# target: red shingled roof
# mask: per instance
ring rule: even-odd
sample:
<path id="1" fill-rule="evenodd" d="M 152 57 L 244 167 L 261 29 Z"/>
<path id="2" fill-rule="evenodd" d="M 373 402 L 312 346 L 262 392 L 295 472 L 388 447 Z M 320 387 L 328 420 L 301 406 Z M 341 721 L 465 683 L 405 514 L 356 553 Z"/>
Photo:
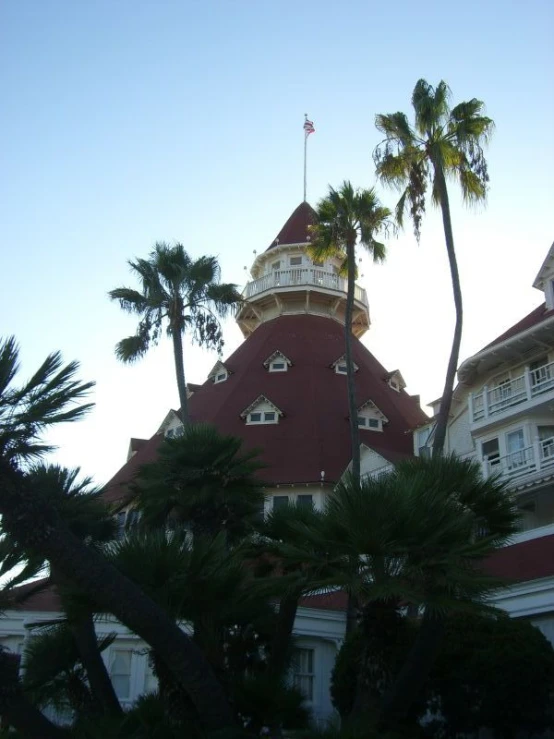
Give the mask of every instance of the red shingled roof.
<path id="1" fill-rule="evenodd" d="M 262 448 L 262 461 L 268 466 L 259 474 L 267 484 L 318 483 L 324 470 L 326 482 L 332 483 L 339 480 L 351 458 L 350 449 L 346 376 L 335 373 L 330 364 L 344 354 L 344 330 L 340 323 L 328 318 L 311 315 L 280 316 L 263 324 L 224 362 L 232 373 L 227 381 L 219 383 L 205 382 L 189 400 L 191 420 L 213 423 L 221 432 L 241 437 L 246 448 Z M 387 385 L 385 369 L 357 339 L 353 338 L 353 356 L 359 370 L 356 374 L 358 407 L 370 399 L 389 420 L 382 432 L 360 430 L 361 441 L 392 462 L 412 453 L 412 440 L 409 431 L 426 420 L 426 416 L 415 401 L 404 391 L 397 392 Z M 125 484 L 132 479 L 141 465 L 155 459 L 161 435 L 155 435 L 112 479 L 106 489 L 106 500 L 115 500 L 123 495 Z M 259 395 L 264 395 L 285 414 L 277 425 L 246 425 L 240 415 Z M 294 365 L 286 372 L 269 373 L 263 362 L 277 349 L 286 355 Z"/>
<path id="2" fill-rule="evenodd" d="M 486 349 L 501 343 L 510 338 L 529 329 L 554 315 L 554 310 L 546 308 L 546 304 L 544 303 L 536 308 L 506 331 L 483 348 Z"/>
<path id="3" fill-rule="evenodd" d="M 53 586 L 49 585 L 46 577 L 38 580 L 30 582 L 13 589 L 13 595 L 18 603 L 12 607 L 16 610 L 38 612 L 42 611 L 49 612 L 60 612 L 62 609 L 59 597 Z"/>
<path id="4" fill-rule="evenodd" d="M 518 543 L 502 549 L 495 553 L 488 561 L 487 570 L 493 575 L 515 581 L 525 581 L 554 576 L 554 534 Z"/>
<path id="5" fill-rule="evenodd" d="M 301 599 L 299 603 L 300 607 L 339 611 L 345 611 L 347 608 L 348 597 L 346 592 L 340 590 L 322 594 L 318 594 L 306 596 Z"/>
<path id="6" fill-rule="evenodd" d="M 316 214 L 314 210 L 305 200 L 295 210 L 286 222 L 277 236 L 267 249 L 270 249 L 278 245 L 306 243 L 309 239 L 308 227 L 315 223 Z"/>

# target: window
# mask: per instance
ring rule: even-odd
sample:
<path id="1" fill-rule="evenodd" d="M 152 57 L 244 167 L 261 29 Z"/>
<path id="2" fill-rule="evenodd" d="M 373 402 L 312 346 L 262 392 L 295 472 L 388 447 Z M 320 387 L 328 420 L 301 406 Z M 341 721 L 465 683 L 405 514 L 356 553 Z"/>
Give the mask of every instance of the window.
<path id="1" fill-rule="evenodd" d="M 168 429 L 165 433 L 165 437 L 168 438 L 177 438 L 183 435 L 184 431 L 184 427 L 181 425 L 178 426 L 173 428 Z"/>
<path id="2" fill-rule="evenodd" d="M 271 269 L 274 270 L 280 270 L 281 266 L 281 264 L 280 259 L 279 261 L 273 262 L 271 266 Z"/>
<path id="3" fill-rule="evenodd" d="M 508 454 L 508 469 L 514 469 L 523 466 L 526 460 L 524 434 L 523 429 L 517 429 L 519 430 L 506 434 L 506 446 Z"/>
<path id="4" fill-rule="evenodd" d="M 392 379 L 390 380 L 389 381 L 389 386 L 397 392 L 401 391 L 400 390 L 400 387 L 397 381 L 393 379 Z"/>
<path id="5" fill-rule="evenodd" d="M 324 262 L 319 260 L 313 260 L 313 266 L 316 267 L 321 268 L 324 266 Z"/>
<path id="6" fill-rule="evenodd" d="M 381 420 L 377 418 L 373 418 L 365 416 L 358 416 L 358 427 L 363 428 L 374 430 L 382 430 Z"/>
<path id="7" fill-rule="evenodd" d="M 495 438 L 488 441 L 482 443 L 482 453 L 483 459 L 487 462 L 489 469 L 499 464 L 500 461 L 499 446 L 498 438 Z"/>
<path id="8" fill-rule="evenodd" d="M 295 257 L 290 257 L 290 266 L 301 266 L 302 264 L 302 256 L 293 256 Z"/>
<path id="9" fill-rule="evenodd" d="M 110 674 L 115 692 L 118 698 L 124 700 L 130 698 L 131 666 L 132 651 L 128 650 L 121 650 L 117 649 L 112 651 L 112 656 L 110 670 Z"/>
<path id="10" fill-rule="evenodd" d="M 275 361 L 270 363 L 269 367 L 269 371 L 272 372 L 282 372 L 287 371 L 287 363 L 279 360 L 280 361 Z"/>
<path id="11" fill-rule="evenodd" d="M 535 392 L 539 392 L 543 389 L 547 389 L 551 386 L 551 381 L 554 377 L 552 371 L 552 367 L 548 362 L 548 358 L 545 356 L 530 363 L 531 384 Z"/>
<path id="12" fill-rule="evenodd" d="M 335 367 L 335 372 L 338 374 L 347 374 L 347 365 L 344 363 L 340 363 L 342 364 L 337 364 Z"/>
<path id="13" fill-rule="evenodd" d="M 418 456 L 423 458 L 427 458 L 431 456 L 431 448 L 428 444 L 431 433 L 432 427 L 428 426 L 428 427 L 421 429 L 417 432 L 417 440 Z"/>
<path id="14" fill-rule="evenodd" d="M 554 462 L 554 426 L 550 425 L 538 426 L 538 432 L 540 447 L 540 453 L 542 461 L 547 461 L 550 463 Z"/>
<path id="15" fill-rule="evenodd" d="M 213 380 L 214 384 L 217 384 L 223 382 L 227 379 L 228 375 L 228 374 L 225 370 L 221 372 L 220 372 L 215 375 L 214 376 Z"/>
<path id="16" fill-rule="evenodd" d="M 248 414 L 247 419 L 247 424 L 278 424 L 278 415 L 276 411 L 256 411 Z"/>
<path id="17" fill-rule="evenodd" d="M 310 494 L 299 494 L 297 497 L 297 507 L 306 507 L 313 508 L 313 496 Z"/>
<path id="18" fill-rule="evenodd" d="M 274 510 L 287 506 L 289 502 L 289 497 L 285 495 L 278 495 L 273 497 L 272 501 Z"/>
<path id="19" fill-rule="evenodd" d="M 314 696 L 314 649 L 295 648 L 293 652 L 293 684 L 302 694 L 307 701 L 313 702 Z"/>

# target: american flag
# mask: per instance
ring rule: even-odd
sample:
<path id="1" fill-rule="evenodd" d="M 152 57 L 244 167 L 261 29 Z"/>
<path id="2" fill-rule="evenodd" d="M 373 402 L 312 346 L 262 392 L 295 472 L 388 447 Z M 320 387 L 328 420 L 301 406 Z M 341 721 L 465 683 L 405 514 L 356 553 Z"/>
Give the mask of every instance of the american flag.
<path id="1" fill-rule="evenodd" d="M 306 115 L 305 120 L 303 127 L 305 134 L 306 137 L 315 132 L 315 128 L 313 122 L 309 120 L 308 119 Z"/>

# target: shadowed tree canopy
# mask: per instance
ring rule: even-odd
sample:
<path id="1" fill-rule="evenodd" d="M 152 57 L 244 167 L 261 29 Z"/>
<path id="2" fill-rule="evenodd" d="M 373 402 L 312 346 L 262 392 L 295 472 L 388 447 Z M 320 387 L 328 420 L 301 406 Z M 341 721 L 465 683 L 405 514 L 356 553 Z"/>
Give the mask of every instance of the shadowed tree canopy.
<path id="1" fill-rule="evenodd" d="M 239 305 L 242 299 L 235 284 L 220 283 L 220 268 L 217 259 L 212 256 L 203 256 L 193 261 L 180 242 L 172 246 L 163 242 L 157 242 L 148 259 L 137 259 L 128 261 L 132 272 L 140 283 L 140 290 L 123 287 L 109 291 L 109 298 L 119 302 L 121 309 L 141 317 L 135 335 L 123 339 L 116 345 L 116 355 L 122 362 L 133 362 L 145 355 L 151 346 L 157 344 L 164 326 L 168 336 L 172 339 L 177 383 L 183 423 L 188 423 L 188 407 L 183 355 L 183 334 L 187 331 L 194 343 L 221 352 L 223 345 L 223 336 L 220 321 Z"/>
<path id="2" fill-rule="evenodd" d="M 382 182 L 399 190 L 401 195 L 396 207 L 396 219 L 401 226 L 407 210 L 412 220 L 416 237 L 419 241 L 427 194 L 430 187 L 432 202 L 441 209 L 456 312 L 456 322 L 451 351 L 433 445 L 435 453 L 442 453 L 449 415 L 461 341 L 463 314 L 461 289 L 456 258 L 447 184 L 447 179 L 459 183 L 464 200 L 469 203 L 485 201 L 489 179 L 483 148 L 489 139 L 494 127 L 493 121 L 484 115 L 484 103 L 474 98 L 450 107 L 450 88 L 442 80 L 435 88 L 421 78 L 415 86 L 412 96 L 414 122 L 412 126 L 405 113 L 379 114 L 375 118 L 376 127 L 386 138 L 375 148 L 374 155 L 377 175 Z"/>

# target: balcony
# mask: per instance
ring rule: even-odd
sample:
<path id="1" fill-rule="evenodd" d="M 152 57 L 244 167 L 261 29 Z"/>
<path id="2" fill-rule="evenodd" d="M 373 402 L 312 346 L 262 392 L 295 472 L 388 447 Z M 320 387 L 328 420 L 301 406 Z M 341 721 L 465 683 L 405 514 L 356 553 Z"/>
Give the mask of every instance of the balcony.
<path id="1" fill-rule="evenodd" d="M 554 436 L 546 439 L 536 440 L 534 444 L 501 457 L 491 458 L 484 460 L 484 474 L 488 477 L 494 474 L 499 474 L 501 478 L 516 481 L 523 476 L 548 470 L 554 473 Z"/>
<path id="2" fill-rule="evenodd" d="M 346 293 L 347 287 L 347 280 L 330 271 L 317 268 L 295 268 L 297 269 L 275 270 L 247 284 L 244 291 L 244 297 L 248 299 L 265 292 L 277 289 L 310 286 L 318 287 L 323 289 Z M 367 309 L 368 305 L 366 290 L 355 284 L 354 296 L 356 300 Z"/>
<path id="3" fill-rule="evenodd" d="M 518 405 L 534 400 L 540 400 L 545 393 L 550 393 L 554 396 L 554 362 L 532 369 L 526 368 L 523 374 L 510 380 L 506 381 L 491 389 L 486 386 L 480 391 L 469 395 L 469 403 L 470 417 L 473 423 L 483 421 L 502 414 Z"/>

